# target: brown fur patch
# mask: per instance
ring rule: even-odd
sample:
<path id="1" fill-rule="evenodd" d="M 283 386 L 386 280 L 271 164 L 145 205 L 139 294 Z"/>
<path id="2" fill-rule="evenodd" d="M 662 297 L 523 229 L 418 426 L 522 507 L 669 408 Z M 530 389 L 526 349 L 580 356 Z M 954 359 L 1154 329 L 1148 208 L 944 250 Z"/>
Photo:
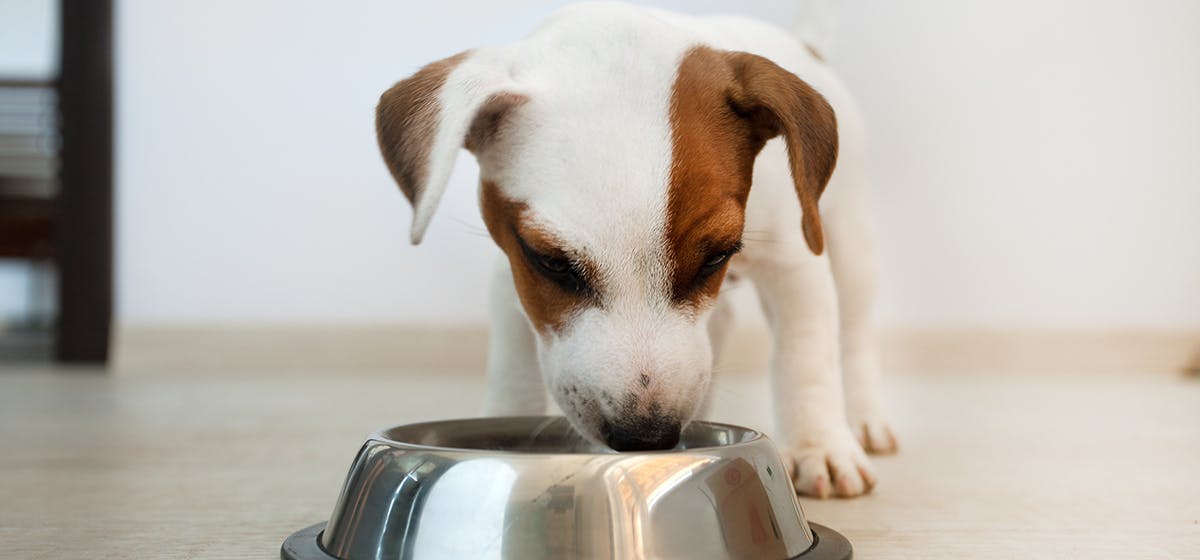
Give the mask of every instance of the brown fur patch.
<path id="1" fill-rule="evenodd" d="M 494 182 L 483 180 L 480 195 L 480 201 L 484 222 L 492 238 L 505 253 L 509 260 L 517 293 L 527 316 L 541 334 L 562 331 L 572 313 L 590 304 L 589 299 L 566 291 L 541 275 L 528 260 L 521 247 L 517 236 L 540 253 L 553 256 L 566 256 L 554 238 L 546 232 L 530 225 L 525 218 L 528 209 L 525 203 L 506 198 Z"/>
<path id="2" fill-rule="evenodd" d="M 377 140 L 385 161 L 392 175 L 409 202 L 414 204 L 420 196 L 428 174 L 428 161 L 437 130 L 441 108 L 437 101 L 438 93 L 450 72 L 460 64 L 470 51 L 464 51 L 448 58 L 431 63 L 422 68 L 411 77 L 399 82 L 382 94 L 376 110 Z"/>
<path id="3" fill-rule="evenodd" d="M 528 99 L 525 95 L 508 92 L 499 92 L 488 97 L 480 106 L 473 118 L 464 142 L 464 147 L 476 155 L 500 134 L 505 118 L 513 108 L 525 103 Z"/>
<path id="4" fill-rule="evenodd" d="M 720 287 L 723 275 L 719 273 L 697 282 L 700 269 L 712 253 L 728 249 L 740 240 L 744 219 L 744 210 L 750 187 L 754 159 L 766 140 L 755 136 L 753 129 L 727 102 L 727 92 L 733 80 L 732 71 L 719 52 L 705 48 L 696 48 L 682 59 L 672 95 L 670 118 L 673 138 L 673 156 L 668 193 L 667 247 L 672 266 L 672 299 L 678 303 L 694 306 L 715 296 Z"/>
<path id="5" fill-rule="evenodd" d="M 833 112 L 822 96 L 797 77 L 762 57 L 740 52 L 719 51 L 698 46 L 687 53 L 681 61 L 672 97 L 670 117 L 674 144 L 669 190 L 667 246 L 673 266 L 672 280 L 673 300 L 682 304 L 695 306 L 715 296 L 720 287 L 724 268 L 708 278 L 697 278 L 703 264 L 714 254 L 729 248 L 740 239 L 744 221 L 744 209 L 751 185 L 754 159 L 768 139 L 784 133 L 796 192 L 803 210 L 803 231 L 811 249 L 818 255 L 824 248 L 817 202 L 832 172 L 837 152 L 836 122 Z"/>

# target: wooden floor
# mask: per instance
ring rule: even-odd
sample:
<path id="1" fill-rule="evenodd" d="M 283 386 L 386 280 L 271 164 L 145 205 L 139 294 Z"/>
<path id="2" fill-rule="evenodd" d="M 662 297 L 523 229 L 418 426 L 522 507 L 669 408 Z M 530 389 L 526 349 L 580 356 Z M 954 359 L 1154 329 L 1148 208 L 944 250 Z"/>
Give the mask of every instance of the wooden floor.
<path id="1" fill-rule="evenodd" d="M 469 375 L 191 375 L 106 375 L 83 371 L 0 370 L 0 557 L 17 559 L 68 558 L 277 558 L 280 541 L 294 530 L 326 519 L 360 439 L 376 427 L 423 419 L 472 415 L 481 393 L 482 380 Z M 856 547 L 856 558 L 1200 558 L 1200 381 L 1179 376 L 1129 374 L 1121 376 L 903 376 L 890 381 L 903 448 L 900 455 L 876 460 L 881 482 L 872 495 L 851 501 L 802 501 L 809 518 L 842 531 Z M 755 377 L 732 377 L 718 387 L 716 417 L 761 426 L 767 415 L 765 382 Z"/>

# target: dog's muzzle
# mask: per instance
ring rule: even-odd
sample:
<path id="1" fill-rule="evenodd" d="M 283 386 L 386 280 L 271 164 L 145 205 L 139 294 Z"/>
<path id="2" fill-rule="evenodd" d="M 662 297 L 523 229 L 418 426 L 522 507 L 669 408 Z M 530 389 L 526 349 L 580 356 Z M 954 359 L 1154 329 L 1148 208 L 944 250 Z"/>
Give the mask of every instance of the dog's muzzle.
<path id="1" fill-rule="evenodd" d="M 603 431 L 605 442 L 608 446 L 617 451 L 642 451 L 671 449 L 679 443 L 682 425 L 679 419 L 658 416 L 647 416 L 643 417 L 633 417 L 616 420 L 605 420 Z"/>

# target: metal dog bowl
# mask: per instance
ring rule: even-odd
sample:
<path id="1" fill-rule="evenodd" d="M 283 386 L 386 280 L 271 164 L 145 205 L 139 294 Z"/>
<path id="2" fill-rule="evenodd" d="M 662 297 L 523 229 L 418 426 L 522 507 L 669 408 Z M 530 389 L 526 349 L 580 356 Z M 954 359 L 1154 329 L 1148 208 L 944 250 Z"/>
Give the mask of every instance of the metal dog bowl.
<path id="1" fill-rule="evenodd" d="M 685 428 L 678 447 L 665 451 L 619 453 L 582 439 L 562 417 L 505 417 L 412 424 L 384 430 L 368 438 L 355 459 L 330 520 L 295 533 L 284 542 L 281 553 L 283 560 L 626 559 L 850 559 L 851 546 L 843 536 L 827 528 L 806 522 L 779 454 L 767 438 L 752 429 L 697 421 Z"/>

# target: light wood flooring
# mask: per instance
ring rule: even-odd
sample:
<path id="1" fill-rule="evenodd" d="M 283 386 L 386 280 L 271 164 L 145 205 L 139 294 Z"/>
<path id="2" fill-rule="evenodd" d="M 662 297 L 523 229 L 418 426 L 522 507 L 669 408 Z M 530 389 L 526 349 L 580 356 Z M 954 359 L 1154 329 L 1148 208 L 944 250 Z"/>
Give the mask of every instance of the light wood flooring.
<path id="1" fill-rule="evenodd" d="M 361 439 L 375 428 L 417 420 L 473 415 L 482 392 L 482 379 L 469 374 L 256 374 L 122 375 L 68 369 L 0 368 L 0 559 L 172 558 L 277 559 L 280 542 L 291 532 L 326 518 Z M 810 519 L 841 530 L 854 543 L 857 558 L 1200 558 L 1200 381 L 1183 375 L 1131 374 L 1102 376 L 908 375 L 888 379 L 902 453 L 875 459 L 881 483 L 871 495 L 856 500 L 801 501 Z M 754 426 L 764 426 L 769 414 L 765 380 L 755 376 L 731 376 L 719 382 L 714 417 Z"/>

